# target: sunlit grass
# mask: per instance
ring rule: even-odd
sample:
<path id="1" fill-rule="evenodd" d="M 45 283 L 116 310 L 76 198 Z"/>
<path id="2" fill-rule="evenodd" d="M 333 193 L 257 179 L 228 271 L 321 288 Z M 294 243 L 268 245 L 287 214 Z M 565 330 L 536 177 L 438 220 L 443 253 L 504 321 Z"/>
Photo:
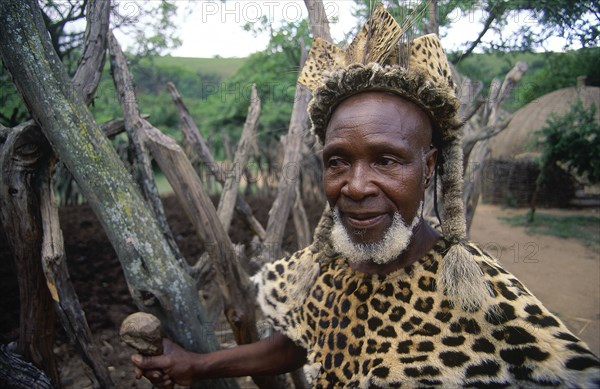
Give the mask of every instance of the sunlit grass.
<path id="1" fill-rule="evenodd" d="M 536 212 L 534 222 L 528 222 L 528 215 L 524 214 L 500 217 L 501 220 L 513 226 L 525 226 L 527 233 L 548 235 L 563 238 L 575 238 L 580 240 L 587 246 L 595 250 L 600 249 L 600 217 L 579 215 L 552 215 L 541 212 Z"/>

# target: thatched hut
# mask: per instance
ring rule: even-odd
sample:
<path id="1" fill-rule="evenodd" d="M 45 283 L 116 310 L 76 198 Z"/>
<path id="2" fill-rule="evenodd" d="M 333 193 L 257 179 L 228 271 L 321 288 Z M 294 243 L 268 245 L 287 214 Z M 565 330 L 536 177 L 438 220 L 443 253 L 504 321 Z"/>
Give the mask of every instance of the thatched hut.
<path id="1" fill-rule="evenodd" d="M 544 127 L 551 114 L 562 116 L 568 112 L 577 99 L 581 99 L 585 107 L 596 105 L 596 119 L 600 124 L 600 87 L 580 86 L 560 89 L 545 95 L 524 106 L 515 113 L 512 120 L 507 128 L 490 141 L 490 153 L 486 166 L 486 172 L 482 191 L 483 201 L 493 203 L 520 206 L 528 206 L 535 187 L 535 183 L 539 170 L 536 158 L 540 155 L 539 149 L 536 145 L 536 131 Z M 557 168 L 551 175 L 549 180 L 538 195 L 538 204 L 548 206 L 567 206 L 574 196 L 577 185 L 575 178 Z"/>

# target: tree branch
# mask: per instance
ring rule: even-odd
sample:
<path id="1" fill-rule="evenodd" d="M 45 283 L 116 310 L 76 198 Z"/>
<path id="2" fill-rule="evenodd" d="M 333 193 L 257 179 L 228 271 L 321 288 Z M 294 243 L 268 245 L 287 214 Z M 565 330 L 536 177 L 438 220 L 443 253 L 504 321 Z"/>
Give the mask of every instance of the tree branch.
<path id="1" fill-rule="evenodd" d="M 148 209 L 131 177 L 110 143 L 94 122 L 90 113 L 79 98 L 74 98 L 67 74 L 51 46 L 36 0 L 2 0 L 0 4 L 0 56 L 11 74 L 17 89 L 55 151 L 74 176 L 91 207 L 101 223 L 121 262 L 129 288 L 139 308 L 152 313 L 161 319 L 169 336 L 188 349 L 198 352 L 208 352 L 218 349 L 219 344 L 211 328 L 207 325 L 203 308 L 199 302 L 194 283 L 178 264 L 167 244 L 154 216 Z M 236 387 L 234 380 L 215 380 L 207 384 L 215 388 Z"/>
<path id="2" fill-rule="evenodd" d="M 497 16 L 496 12 L 490 11 L 482 29 L 479 34 L 475 41 L 473 41 L 469 47 L 460 56 L 456 62 L 457 62 L 468 57 L 479 44 L 484 36 L 490 28 L 493 22 L 496 20 Z"/>
<path id="3" fill-rule="evenodd" d="M 170 92 L 175 105 L 178 109 L 180 118 L 180 126 L 184 134 L 185 139 L 194 150 L 202 162 L 219 183 L 224 184 L 224 180 L 217 167 L 217 164 L 206 142 L 201 135 L 199 130 L 189 112 L 178 91 L 173 83 L 168 82 L 167 86 Z M 266 233 L 263 227 L 260 223 L 254 216 L 250 207 L 244 199 L 238 195 L 236 199 L 236 210 L 243 214 L 252 231 L 256 234 L 261 241 L 265 240 Z"/>
<path id="4" fill-rule="evenodd" d="M 136 179 L 144 197 L 154 213 L 165 238 L 182 268 L 189 272 L 189 267 L 177 245 L 167 220 L 163 205 L 159 195 L 154 178 L 151 160 L 145 145 L 146 127 L 147 122 L 141 118 L 134 90 L 132 77 L 129 71 L 124 54 L 112 32 L 108 33 L 108 44 L 111 55 L 111 67 L 115 86 L 124 116 L 126 130 L 129 136 L 131 146 L 135 155 L 135 161 Z"/>
<path id="5" fill-rule="evenodd" d="M 73 85 L 75 90 L 79 92 L 84 102 L 88 105 L 92 102 L 93 96 L 99 84 L 104 66 L 106 56 L 107 40 L 111 2 L 104 0 L 92 0 L 89 5 L 85 35 L 85 44 L 83 52 L 75 74 L 73 78 Z"/>
<path id="6" fill-rule="evenodd" d="M 253 138 L 255 137 L 261 110 L 261 103 L 256 91 L 256 87 L 253 83 L 252 87 L 250 107 L 248 109 L 248 113 L 237 149 L 230 174 L 223 187 L 223 191 L 218 206 L 217 212 L 225 231 L 228 231 L 233 215 L 234 206 L 238 195 L 239 183 L 248 154 L 248 150 Z"/>
<path id="7" fill-rule="evenodd" d="M 327 18 L 326 10 L 321 0 L 305 0 L 305 5 L 308 11 L 311 31 L 313 35 L 313 38 L 319 37 L 329 42 L 332 42 L 332 38 L 330 33 L 329 22 Z"/>

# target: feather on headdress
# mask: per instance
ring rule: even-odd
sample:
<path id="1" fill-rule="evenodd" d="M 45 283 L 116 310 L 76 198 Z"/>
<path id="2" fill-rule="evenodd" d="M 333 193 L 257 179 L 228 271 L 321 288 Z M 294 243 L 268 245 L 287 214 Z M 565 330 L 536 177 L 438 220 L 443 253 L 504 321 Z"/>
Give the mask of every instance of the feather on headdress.
<path id="1" fill-rule="evenodd" d="M 466 245 L 466 226 L 462 196 L 462 150 L 460 140 L 462 122 L 458 114 L 460 103 L 456 95 L 450 68 L 438 37 L 433 34 L 425 35 L 408 42 L 406 38 L 406 26 L 400 26 L 381 4 L 373 13 L 345 51 L 326 41 L 316 38 L 297 82 L 312 90 L 313 96 L 308 108 L 313 132 L 323 144 L 326 130 L 331 115 L 340 102 L 353 95 L 368 91 L 383 91 L 393 93 L 416 104 L 429 114 L 434 124 L 435 137 L 439 140 L 435 147 L 440 148 L 439 171 L 442 186 L 443 208 L 441 227 L 445 237 L 453 243 L 441 264 L 439 288 L 457 305 L 470 310 L 481 308 L 490 294 L 481 270 Z"/>

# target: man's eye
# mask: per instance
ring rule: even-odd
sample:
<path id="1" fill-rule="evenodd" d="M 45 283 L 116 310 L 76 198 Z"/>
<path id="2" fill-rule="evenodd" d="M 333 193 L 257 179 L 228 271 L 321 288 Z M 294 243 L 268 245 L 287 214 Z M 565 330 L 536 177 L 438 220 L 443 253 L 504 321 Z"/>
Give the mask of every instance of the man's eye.
<path id="1" fill-rule="evenodd" d="M 332 168 L 341 167 L 345 165 L 345 161 L 343 159 L 336 157 L 331 157 L 327 162 L 327 167 Z"/>
<path id="2" fill-rule="evenodd" d="M 377 159 L 376 163 L 381 166 L 391 166 L 399 163 L 396 159 L 389 157 L 381 157 Z"/>

